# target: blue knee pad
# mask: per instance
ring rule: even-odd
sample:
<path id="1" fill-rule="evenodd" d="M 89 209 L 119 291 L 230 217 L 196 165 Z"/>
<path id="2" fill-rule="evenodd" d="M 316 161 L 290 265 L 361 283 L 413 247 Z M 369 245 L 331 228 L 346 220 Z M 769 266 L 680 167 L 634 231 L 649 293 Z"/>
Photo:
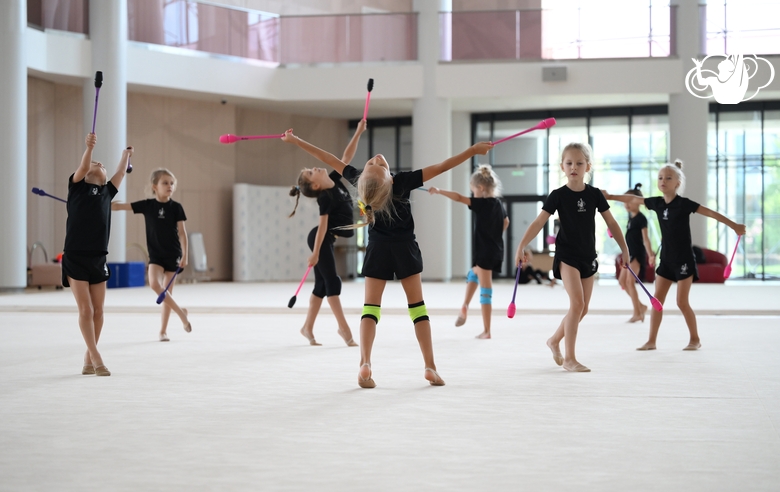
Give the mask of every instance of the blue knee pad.
<path id="1" fill-rule="evenodd" d="M 484 287 L 480 289 L 480 304 L 492 304 L 492 293 L 493 289 L 491 288 L 484 288 Z"/>
<path id="2" fill-rule="evenodd" d="M 470 269 L 467 274 L 467 283 L 478 283 L 478 276 L 474 273 L 472 269 Z"/>

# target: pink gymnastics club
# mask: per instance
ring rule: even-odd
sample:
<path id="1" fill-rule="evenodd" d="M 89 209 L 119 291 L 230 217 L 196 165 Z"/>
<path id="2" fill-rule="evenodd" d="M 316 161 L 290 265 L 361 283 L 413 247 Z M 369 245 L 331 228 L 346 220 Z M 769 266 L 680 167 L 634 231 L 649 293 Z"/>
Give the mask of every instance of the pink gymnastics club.
<path id="1" fill-rule="evenodd" d="M 523 264 L 521 263 L 517 269 L 516 278 L 512 300 L 509 305 L 507 309 L 507 315 L 510 319 L 514 317 L 516 310 L 515 299 L 520 276 L 522 269 Z"/>
<path id="2" fill-rule="evenodd" d="M 548 118 L 543 120 L 538 124 L 530 128 L 510 136 L 504 138 L 491 143 L 494 145 L 496 145 L 505 141 L 516 137 L 535 130 L 544 129 L 550 128 L 556 124 L 555 118 Z"/>
<path id="3" fill-rule="evenodd" d="M 741 237 L 742 236 L 738 236 L 738 238 L 730 260 L 728 265 L 727 266 L 724 271 L 724 279 L 728 279 L 729 278 L 732 271 L 732 263 L 734 259 Z"/>
<path id="4" fill-rule="evenodd" d="M 374 82 L 373 78 L 369 78 L 367 85 L 367 95 L 365 104 L 364 111 L 363 119 L 366 120 L 368 111 L 371 93 L 373 88 Z"/>
<path id="5" fill-rule="evenodd" d="M 276 138 L 283 138 L 284 134 L 265 135 L 243 136 L 238 136 L 230 134 L 225 134 L 220 136 L 219 141 L 223 144 L 231 144 L 241 140 L 265 139 Z"/>
<path id="6" fill-rule="evenodd" d="M 290 300 L 288 303 L 288 308 L 292 308 L 297 300 L 297 296 L 301 289 L 312 267 L 313 266 L 309 265 L 296 291 L 293 297 L 292 296 Z"/>
<path id="7" fill-rule="evenodd" d="M 663 310 L 663 306 L 659 300 L 650 294 L 644 285 L 630 267 L 624 267 L 631 273 L 642 288 L 648 296 L 650 300 L 652 306 L 654 310 L 659 311 L 659 312 Z"/>

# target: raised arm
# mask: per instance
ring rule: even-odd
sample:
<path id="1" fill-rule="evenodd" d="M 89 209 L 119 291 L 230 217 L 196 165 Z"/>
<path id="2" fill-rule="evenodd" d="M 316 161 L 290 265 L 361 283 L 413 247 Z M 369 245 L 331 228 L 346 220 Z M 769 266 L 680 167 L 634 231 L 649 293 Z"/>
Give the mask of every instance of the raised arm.
<path id="1" fill-rule="evenodd" d="M 133 153 L 133 148 L 134 147 L 130 146 L 123 150 L 117 169 L 115 173 L 110 180 L 117 189 L 120 185 L 125 176 L 129 159 Z"/>
<path id="2" fill-rule="evenodd" d="M 130 203 L 118 202 L 112 202 L 111 205 L 111 210 L 114 211 L 132 211 L 132 207 Z"/>
<path id="3" fill-rule="evenodd" d="M 85 143 L 86 147 L 79 166 L 74 174 L 73 181 L 78 182 L 84 179 L 90 168 L 92 160 L 92 154 L 94 147 L 96 144 L 96 136 L 93 132 L 86 136 Z"/>
<path id="4" fill-rule="evenodd" d="M 610 194 L 605 190 L 601 189 L 602 193 L 607 200 L 612 200 L 630 204 L 630 203 L 634 203 L 638 205 L 644 204 L 644 197 L 642 197 L 630 194 L 614 195 Z"/>
<path id="5" fill-rule="evenodd" d="M 736 234 L 741 236 L 746 234 L 746 226 L 743 224 L 739 224 L 733 221 L 719 213 L 706 207 L 700 205 L 695 212 L 704 216 L 712 218 L 728 226 L 735 231 Z"/>
<path id="6" fill-rule="evenodd" d="M 179 239 L 182 251 L 182 256 L 178 266 L 181 268 L 185 268 L 188 263 L 188 238 L 184 221 L 178 221 L 177 226 Z"/>
<path id="7" fill-rule="evenodd" d="M 439 194 L 448 198 L 454 201 L 462 203 L 468 206 L 472 205 L 471 204 L 471 199 L 456 192 L 444 190 L 439 189 L 435 187 L 429 187 L 428 191 L 432 195 Z"/>
<path id="8" fill-rule="evenodd" d="M 358 124 L 354 134 L 349 143 L 345 149 L 343 154 L 341 160 L 345 165 L 348 165 L 354 157 L 361 134 L 366 130 L 366 120 L 362 119 Z"/>
<path id="9" fill-rule="evenodd" d="M 299 138 L 292 133 L 292 129 L 288 129 L 285 133 L 282 139 L 285 142 L 294 144 L 307 152 L 311 155 L 334 169 L 341 174 L 343 174 L 343 170 L 347 165 L 332 154 L 317 147 Z"/>
<path id="10" fill-rule="evenodd" d="M 429 166 L 422 169 L 422 173 L 423 181 L 427 181 L 439 175 L 452 169 L 475 155 L 485 155 L 489 150 L 493 148 L 493 144 L 489 142 L 479 142 L 463 152 L 455 156 L 451 157 L 440 163 Z"/>
<path id="11" fill-rule="evenodd" d="M 523 236 L 519 245 L 518 246 L 515 257 L 515 262 L 516 266 L 520 266 L 521 262 L 525 260 L 526 256 L 524 251 L 531 240 L 537 236 L 551 216 L 551 214 L 543 210 L 542 210 L 535 220 L 531 223 Z"/>
<path id="12" fill-rule="evenodd" d="M 613 237 L 618 244 L 622 252 L 623 265 L 624 267 L 628 265 L 630 261 L 629 253 L 628 250 L 623 233 L 620 227 L 609 210 L 600 213 L 605 221 Z"/>

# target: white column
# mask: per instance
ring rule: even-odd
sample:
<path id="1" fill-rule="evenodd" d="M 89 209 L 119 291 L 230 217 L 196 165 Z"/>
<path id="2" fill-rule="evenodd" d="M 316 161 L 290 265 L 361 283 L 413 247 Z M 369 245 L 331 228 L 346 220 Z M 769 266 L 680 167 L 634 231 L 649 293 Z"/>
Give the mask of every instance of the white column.
<path id="1" fill-rule="evenodd" d="M 683 195 L 703 205 L 707 205 L 707 169 L 708 165 L 707 144 L 707 133 L 709 114 L 709 100 L 696 98 L 685 89 L 683 75 L 694 66 L 691 58 L 702 56 L 700 14 L 698 0 L 677 0 L 670 3 L 677 6 L 677 51 L 683 67 L 679 83 L 679 93 L 670 94 L 669 106 L 670 158 L 672 162 L 679 157 L 684 163 L 683 171 L 686 177 L 686 186 Z M 707 246 L 707 222 L 701 218 L 694 218 L 691 222 L 691 228 L 693 244 L 703 247 Z"/>
<path id="2" fill-rule="evenodd" d="M 27 21 L 27 8 L 25 0 L 7 0 L 0 3 L 0 98 L 0 174 L 3 184 L 3 190 L 0 194 L 0 276 L 0 290 L 12 290 L 23 289 L 27 283 L 26 275 L 27 255 L 26 243 L 27 229 L 27 197 L 29 193 L 27 178 L 27 74 L 25 41 Z"/>
<path id="3" fill-rule="evenodd" d="M 457 279 L 465 277 L 471 265 L 471 255 L 472 241 L 471 224 L 472 214 L 469 208 L 461 204 L 452 204 L 452 278 Z M 452 145 L 451 154 L 459 153 L 471 145 L 471 121 L 470 114 L 466 112 L 452 112 Z M 452 190 L 470 197 L 469 183 L 472 169 L 471 162 L 467 162 L 452 171 Z"/>
<path id="4" fill-rule="evenodd" d="M 452 155 L 451 107 L 450 100 L 436 97 L 436 77 L 440 52 L 439 29 L 439 10 L 451 11 L 451 2 L 444 0 L 414 0 L 414 8 L 418 13 L 418 57 L 423 66 L 423 95 L 413 103 L 413 169 L 419 169 L 443 161 Z M 423 255 L 424 263 L 423 279 L 448 280 L 452 277 L 452 202 L 439 196 L 433 197 L 423 193 L 416 193 L 412 195 L 417 239 Z M 446 173 L 426 184 L 446 189 L 452 189 L 452 173 Z"/>
<path id="5" fill-rule="evenodd" d="M 127 79 L 126 75 L 127 31 L 127 0 L 89 1 L 90 30 L 93 76 L 83 83 L 84 104 L 83 108 L 85 132 L 91 132 L 95 98 L 94 71 L 102 71 L 104 81 L 100 90 L 96 128 L 95 131 L 98 141 L 93 153 L 93 159 L 102 162 L 107 170 L 109 180 L 115 172 L 123 150 L 128 146 L 126 129 L 127 113 Z M 112 213 L 112 220 L 108 259 L 112 262 L 126 262 L 126 212 Z M 115 200 L 124 202 L 126 186 L 123 181 Z M 129 175 L 125 178 L 139 179 L 133 175 Z"/>

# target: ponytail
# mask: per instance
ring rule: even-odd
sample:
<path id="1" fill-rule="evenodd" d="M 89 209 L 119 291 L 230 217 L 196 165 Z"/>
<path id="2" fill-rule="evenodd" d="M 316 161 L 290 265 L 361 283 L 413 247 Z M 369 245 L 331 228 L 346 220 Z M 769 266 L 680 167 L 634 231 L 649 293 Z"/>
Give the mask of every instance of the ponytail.
<path id="1" fill-rule="evenodd" d="M 627 191 L 626 194 L 635 195 L 633 196 L 643 197 L 643 195 L 641 191 L 642 184 L 640 183 L 636 183 L 633 188 Z"/>
<path id="2" fill-rule="evenodd" d="M 296 197 L 296 200 L 294 209 L 288 217 L 289 218 L 295 215 L 299 201 L 300 195 L 311 198 L 318 198 L 321 192 L 321 189 L 314 190 L 310 181 L 307 180 L 304 176 L 305 169 L 300 172 L 296 186 L 292 186 L 288 195 Z"/>
<path id="3" fill-rule="evenodd" d="M 299 202 L 300 194 L 300 190 L 299 186 L 292 186 L 289 192 L 289 196 L 292 196 L 296 198 L 295 203 L 294 209 L 288 217 L 289 218 L 295 215 Z"/>

